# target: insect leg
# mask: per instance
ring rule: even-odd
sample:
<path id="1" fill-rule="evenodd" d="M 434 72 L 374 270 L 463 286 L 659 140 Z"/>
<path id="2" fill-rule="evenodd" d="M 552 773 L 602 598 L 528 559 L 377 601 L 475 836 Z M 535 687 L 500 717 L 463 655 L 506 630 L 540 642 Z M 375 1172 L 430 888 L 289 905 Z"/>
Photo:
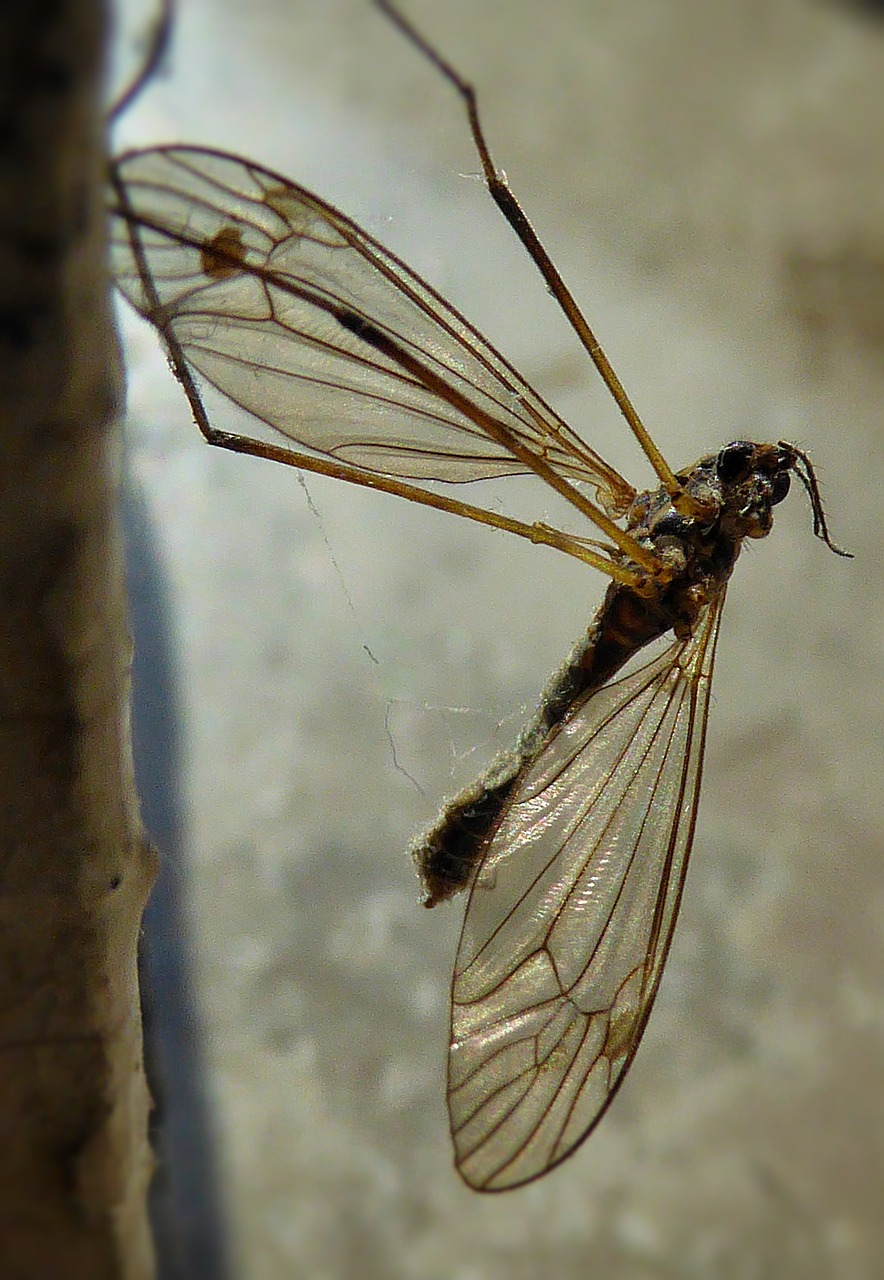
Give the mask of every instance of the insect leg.
<path id="1" fill-rule="evenodd" d="M 684 492 L 682 485 L 654 443 L 586 319 L 536 233 L 503 174 L 494 164 L 479 116 L 476 91 L 435 49 L 389 0 L 375 0 L 377 6 L 399 30 L 455 89 L 464 103 L 473 140 L 481 162 L 485 184 L 494 202 L 529 254 L 591 359 L 663 485 L 685 514 L 694 514 L 695 501 Z"/>

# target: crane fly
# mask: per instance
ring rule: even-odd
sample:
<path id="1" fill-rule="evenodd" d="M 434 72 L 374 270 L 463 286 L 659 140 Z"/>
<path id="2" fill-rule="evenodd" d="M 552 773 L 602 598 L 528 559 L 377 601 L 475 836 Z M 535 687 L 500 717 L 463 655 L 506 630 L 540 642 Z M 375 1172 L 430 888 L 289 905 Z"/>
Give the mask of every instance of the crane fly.
<path id="1" fill-rule="evenodd" d="M 159 332 L 207 442 L 386 492 L 495 527 L 576 557 L 607 575 L 611 583 L 587 631 L 549 686 L 515 748 L 451 802 L 412 848 L 429 907 L 467 889 L 468 901 L 452 978 L 448 1102 L 458 1171 L 478 1191 L 499 1191 L 537 1179 L 571 1154 L 603 1116 L 633 1060 L 659 986 L 680 902 L 695 827 L 714 657 L 727 584 L 745 538 L 765 537 L 795 475 L 809 495 L 815 534 L 840 555 L 829 535 L 815 475 L 808 457 L 793 444 L 734 441 L 680 471 L 672 471 L 645 428 L 578 307 L 490 155 L 472 88 L 386 0 L 377 4 L 463 99 L 488 191 L 531 256 L 611 393 L 656 475 L 656 485 L 640 493 L 583 440 L 464 317 L 398 258 L 331 205 L 267 168 L 221 151 L 179 144 L 129 152 L 111 164 L 114 274 L 119 291 Z M 542 480 L 588 523 L 584 537 L 542 522 L 526 523 L 434 490 L 527 472 Z M 205 380 L 274 433 L 269 440 L 225 432 L 209 423 L 197 381 Z M 658 641 L 644 664 L 632 659 Z"/>

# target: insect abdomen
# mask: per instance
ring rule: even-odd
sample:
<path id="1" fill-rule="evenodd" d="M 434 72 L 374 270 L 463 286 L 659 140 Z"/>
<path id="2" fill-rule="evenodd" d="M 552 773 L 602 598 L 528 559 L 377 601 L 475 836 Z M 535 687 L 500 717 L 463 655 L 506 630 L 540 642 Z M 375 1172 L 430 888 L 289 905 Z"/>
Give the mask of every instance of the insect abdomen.
<path id="1" fill-rule="evenodd" d="M 433 826 L 411 847 L 426 893 L 424 904 L 431 908 L 469 885 L 523 770 L 573 707 L 601 688 L 638 651 L 672 627 L 671 615 L 619 584 L 612 584 L 590 628 L 546 687 L 534 717 L 524 729 L 514 749 L 498 757 L 485 774 L 447 803 Z"/>

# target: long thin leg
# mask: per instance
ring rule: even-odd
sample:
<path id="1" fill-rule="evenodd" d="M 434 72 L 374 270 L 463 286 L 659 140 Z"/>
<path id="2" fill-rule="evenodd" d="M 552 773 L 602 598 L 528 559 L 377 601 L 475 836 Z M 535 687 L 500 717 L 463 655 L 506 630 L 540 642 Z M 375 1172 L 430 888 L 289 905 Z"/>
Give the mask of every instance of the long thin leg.
<path id="1" fill-rule="evenodd" d="M 485 183 L 491 197 L 532 258 L 594 364 L 663 485 L 674 499 L 686 499 L 683 487 L 654 443 L 574 298 L 542 244 L 502 173 L 495 167 L 479 116 L 476 92 L 400 12 L 389 0 L 375 0 L 376 5 L 455 89 L 463 101 L 467 114 L 473 141 L 481 161 Z"/>
<path id="2" fill-rule="evenodd" d="M 145 313 L 161 334 L 174 372 L 188 400 L 197 427 L 210 445 L 314 472 L 407 499 L 522 536 L 535 544 L 550 545 L 587 563 L 616 580 L 639 589 L 643 580 L 643 573 L 620 562 L 603 544 L 565 534 L 541 522 L 528 523 L 405 483 L 397 477 L 362 470 L 339 461 L 306 454 L 261 440 L 217 429 L 210 423 L 190 367 L 157 291 L 140 236 L 140 228 L 151 224 L 135 216 L 115 162 L 110 163 L 109 178 L 118 200 L 117 214 L 126 224 L 130 245 L 148 304 Z M 658 571 L 658 559 L 576 490 L 575 496 L 588 507 L 589 518 L 612 538 L 616 545 L 645 570 Z M 430 371 L 422 369 L 407 352 L 375 328 L 360 321 L 358 329 L 363 338 L 390 355 L 429 385 Z M 542 459 L 526 454 L 525 460 L 555 488 L 572 489 Z M 440 380 L 439 394 L 466 412 L 476 407 Z M 223 252 L 216 247 L 213 251 L 219 259 Z M 511 452 L 517 441 L 510 442 Z"/>
<path id="3" fill-rule="evenodd" d="M 142 65 L 132 80 L 109 109 L 107 119 L 111 127 L 126 112 L 132 103 L 158 73 L 170 45 L 174 16 L 174 0 L 159 0 L 159 9 L 152 24 Z"/>

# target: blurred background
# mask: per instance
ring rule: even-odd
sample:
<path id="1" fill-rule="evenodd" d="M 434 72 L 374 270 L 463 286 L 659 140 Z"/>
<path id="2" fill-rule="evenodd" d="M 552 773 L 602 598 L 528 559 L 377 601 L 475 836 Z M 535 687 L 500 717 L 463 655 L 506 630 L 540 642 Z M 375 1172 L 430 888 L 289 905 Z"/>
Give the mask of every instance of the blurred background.
<path id="1" fill-rule="evenodd" d="M 772 538 L 745 551 L 729 593 L 718 657 L 703 799 L 684 908 L 657 1007 L 630 1077 L 602 1126 L 572 1160 L 539 1184 L 499 1198 L 468 1193 L 453 1171 L 444 1102 L 447 990 L 463 904 L 423 912 L 406 848 L 413 833 L 514 734 L 602 596 L 603 578 L 559 555 L 399 501 L 206 448 L 150 330 L 122 314 L 129 372 L 128 441 L 139 770 L 147 820 L 166 859 L 147 930 L 147 1002 L 165 1126 L 161 1162 L 191 1275 L 436 1280 L 700 1277 L 871 1278 L 884 1273 L 884 866 L 882 862 L 882 579 L 877 515 L 884 436 L 884 29 L 872 6 L 808 0 L 649 0 L 630 6 L 603 0 L 402 0 L 408 14 L 477 87 L 491 147 L 668 460 L 678 468 L 734 438 L 791 439 L 809 451 L 819 471 L 834 537 L 857 557 L 838 561 L 815 538 L 801 492 L 779 509 Z M 366 0 L 183 0 L 164 72 L 116 128 L 115 148 L 185 140 L 242 152 L 319 192 L 392 247 L 465 312 L 589 441 L 642 488 L 652 477 L 578 345 L 483 190 L 459 101 Z M 146 14 L 133 2 L 114 39 L 119 67 L 132 67 Z M 519 509 L 522 481 L 465 496 Z M 220 407 L 218 426 L 243 425 Z"/>

